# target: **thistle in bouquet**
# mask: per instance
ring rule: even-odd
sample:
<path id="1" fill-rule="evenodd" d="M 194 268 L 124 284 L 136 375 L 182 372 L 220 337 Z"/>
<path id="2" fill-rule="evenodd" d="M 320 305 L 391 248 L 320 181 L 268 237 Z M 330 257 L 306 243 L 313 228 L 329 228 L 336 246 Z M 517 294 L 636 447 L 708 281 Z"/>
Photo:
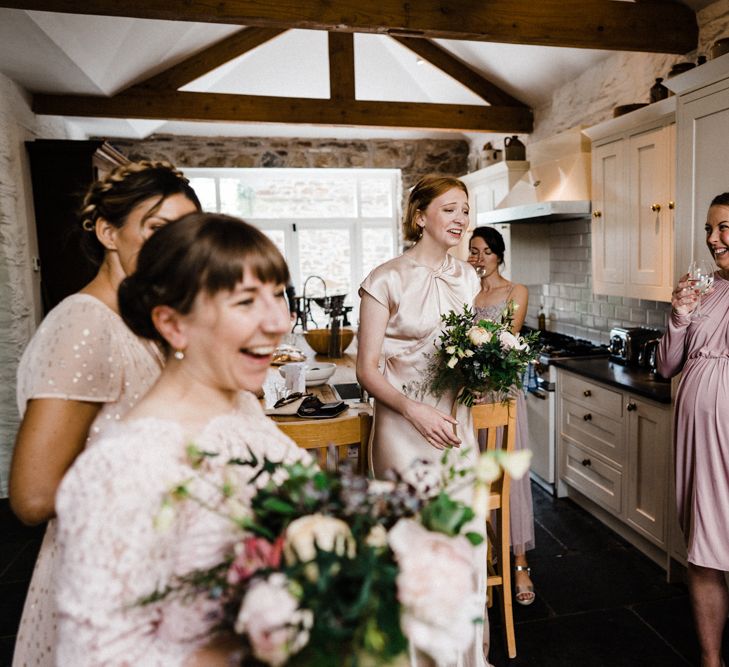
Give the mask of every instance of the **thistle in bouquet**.
<path id="1" fill-rule="evenodd" d="M 451 311 L 441 317 L 445 325 L 436 344 L 436 352 L 431 358 L 428 376 L 428 389 L 438 397 L 448 390 L 457 392 L 457 401 L 470 407 L 484 396 L 490 396 L 500 400 L 507 400 L 513 387 L 521 384 L 522 377 L 529 363 L 535 359 L 538 353 L 538 331 L 522 336 L 511 332 L 516 305 L 511 301 L 502 313 L 499 321 L 484 319 L 476 321 L 473 311 L 466 305 L 461 313 Z"/>
<path id="2" fill-rule="evenodd" d="M 231 466 L 252 466 L 258 469 L 252 483 L 258 487 L 247 512 L 231 511 L 229 517 L 236 545 L 217 566 L 185 575 L 167 589 L 152 594 L 144 602 L 156 602 L 172 595 L 182 597 L 202 593 L 223 603 L 219 629 L 236 634 L 248 656 L 244 664 L 287 665 L 319 667 L 389 665 L 406 655 L 408 644 L 440 661 L 452 660 L 473 641 L 475 620 L 481 617 L 483 602 L 477 594 L 472 546 L 483 541 L 480 534 L 469 529 L 476 515 L 474 508 L 453 496 L 463 487 L 474 484 L 479 490 L 506 462 L 483 454 L 476 469 L 464 468 L 460 453 L 447 453 L 439 465 L 420 461 L 402 474 L 383 481 L 367 480 L 345 467 L 336 472 L 321 471 L 314 463 L 285 464 L 251 458 L 229 460 Z M 189 481 L 172 489 L 160 512 L 169 521 L 176 502 L 195 502 Z M 233 501 L 240 490 L 226 484 L 219 489 L 222 496 Z M 431 574 L 435 570 L 448 571 L 448 586 Z"/>

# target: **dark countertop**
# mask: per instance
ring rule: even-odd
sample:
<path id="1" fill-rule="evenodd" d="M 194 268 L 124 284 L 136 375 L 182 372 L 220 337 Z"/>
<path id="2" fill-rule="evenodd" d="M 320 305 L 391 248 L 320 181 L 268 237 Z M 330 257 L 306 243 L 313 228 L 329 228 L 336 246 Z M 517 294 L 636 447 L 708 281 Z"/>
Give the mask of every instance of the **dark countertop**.
<path id="1" fill-rule="evenodd" d="M 575 358 L 551 361 L 555 366 L 583 376 L 633 393 L 637 395 L 660 403 L 671 404 L 671 382 L 653 374 L 645 369 L 627 367 L 611 361 L 608 357 L 600 358 L 585 359 Z"/>

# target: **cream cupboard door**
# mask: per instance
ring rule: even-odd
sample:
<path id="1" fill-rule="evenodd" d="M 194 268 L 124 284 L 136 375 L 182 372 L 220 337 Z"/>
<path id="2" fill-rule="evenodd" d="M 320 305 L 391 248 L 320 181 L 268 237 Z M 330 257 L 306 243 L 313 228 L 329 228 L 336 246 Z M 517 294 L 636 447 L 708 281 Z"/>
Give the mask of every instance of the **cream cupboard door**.
<path id="1" fill-rule="evenodd" d="M 593 289 L 595 293 L 611 295 L 624 295 L 626 291 L 626 254 L 627 250 L 625 193 L 626 183 L 625 141 L 621 139 L 592 148 L 592 205 L 593 209 L 592 234 Z"/>
<path id="2" fill-rule="evenodd" d="M 729 78 L 711 86 L 681 96 L 678 109 L 678 158 L 677 163 L 679 188 L 677 225 L 676 262 L 674 281 L 686 272 L 689 262 L 695 258 L 709 259 L 704 230 L 708 206 L 715 195 L 729 191 L 729 174 L 727 170 L 727 156 L 729 152 Z"/>
<path id="3" fill-rule="evenodd" d="M 670 300 L 673 278 L 672 264 L 673 248 L 673 224 L 672 169 L 675 126 L 669 125 L 631 136 L 628 140 L 627 155 L 628 187 L 628 215 L 627 294 L 635 297 L 663 301 Z"/>
<path id="4" fill-rule="evenodd" d="M 627 424 L 628 479 L 627 484 L 626 515 L 628 524 L 659 547 L 666 548 L 666 505 L 668 498 L 668 468 L 671 450 L 671 409 L 628 395 L 626 408 Z"/>

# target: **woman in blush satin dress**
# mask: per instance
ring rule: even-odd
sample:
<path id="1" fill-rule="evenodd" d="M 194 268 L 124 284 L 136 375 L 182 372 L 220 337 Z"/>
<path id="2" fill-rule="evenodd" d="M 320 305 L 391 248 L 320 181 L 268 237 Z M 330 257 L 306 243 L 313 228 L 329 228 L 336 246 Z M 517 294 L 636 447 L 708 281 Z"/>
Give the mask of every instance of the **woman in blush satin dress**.
<path id="1" fill-rule="evenodd" d="M 479 280 L 471 266 L 449 254 L 448 250 L 458 245 L 468 226 L 468 198 L 466 186 L 457 179 L 427 175 L 415 185 L 410 195 L 404 222 L 404 239 L 416 242 L 401 255 L 374 269 L 360 286 L 361 303 L 358 339 L 357 376 L 360 383 L 375 399 L 374 425 L 370 443 L 371 470 L 377 478 L 390 469 L 404 471 L 417 459 L 439 461 L 445 448 L 458 447 L 468 452 L 466 461 L 474 464 L 478 451 L 469 408 L 459 404 L 452 417 L 455 396 L 449 393 L 438 398 L 422 390 L 428 362 L 443 326 L 441 315 L 451 310 L 462 311 L 464 305 L 471 305 L 480 288 Z M 480 627 L 473 647 L 458 659 L 458 666 L 478 667 L 485 664 L 484 650 L 488 637 L 488 620 L 484 617 L 483 638 Z M 485 570 L 485 550 L 475 549 L 479 570 Z M 485 599 L 485 575 L 479 578 L 479 591 Z"/>
<path id="2" fill-rule="evenodd" d="M 524 285 L 512 283 L 500 275 L 499 267 L 504 261 L 505 244 L 502 235 L 492 227 L 484 226 L 475 229 L 469 243 L 469 263 L 481 273 L 481 290 L 474 301 L 475 320 L 486 319 L 500 321 L 503 313 L 509 302 L 515 305 L 512 333 L 519 334 L 526 315 L 528 303 L 528 290 Z M 510 535 L 515 567 L 514 588 L 516 601 L 523 606 L 531 605 L 535 599 L 534 587 L 530 577 L 531 572 L 525 552 L 534 548 L 535 540 L 533 505 L 529 474 L 518 480 L 512 480 L 510 487 Z M 525 396 L 520 386 L 516 392 L 517 419 L 516 426 L 515 449 L 523 449 L 528 447 L 528 429 Z"/>
<path id="3" fill-rule="evenodd" d="M 676 494 L 678 518 L 688 547 L 688 586 L 701 652 L 701 667 L 718 667 L 724 664 L 721 657 L 722 636 L 729 610 L 729 591 L 725 577 L 729 569 L 729 356 L 729 192 L 714 198 L 709 208 L 706 225 L 707 246 L 718 267 L 711 291 L 699 298 L 690 287 L 686 276 L 682 277 L 672 295 L 672 309 L 668 330 L 661 340 L 657 354 L 658 370 L 665 378 L 682 373 L 676 397 L 674 423 Z M 692 316 L 701 297 L 701 317 Z"/>
<path id="4" fill-rule="evenodd" d="M 123 319 L 134 333 L 164 347 L 168 359 L 157 382 L 140 402 L 79 457 L 62 482 L 56 499 L 59 555 L 54 586 L 59 618 L 57 664 L 72 667 L 152 666 L 157 667 L 218 667 L 240 664 L 239 642 L 215 632 L 224 602 L 210 599 L 206 592 L 180 600 L 172 596 L 144 604 L 139 601 L 172 583 L 176 576 L 218 564 L 239 537 L 223 515 L 226 509 L 218 491 L 224 484 L 236 489 L 236 504 L 254 496 L 257 487 L 251 482 L 265 459 L 292 462 L 310 458 L 266 417 L 254 393 L 260 390 L 275 349 L 291 324 L 284 290 L 289 277 L 284 259 L 266 235 L 240 220 L 219 215 L 193 214 L 160 230 L 141 250 L 136 271 L 119 286 L 119 302 Z M 166 526 L 160 523 L 161 512 L 172 489 L 185 482 L 191 497 L 168 506 L 175 515 Z M 253 454 L 261 463 L 255 467 L 227 465 L 231 458 L 249 459 Z M 201 460 L 188 455 L 191 442 L 206 454 Z"/>
<path id="5" fill-rule="evenodd" d="M 169 163 L 144 161 L 121 166 L 90 186 L 82 210 L 82 246 L 90 262 L 99 267 L 96 277 L 80 291 L 66 298 L 47 314 L 24 352 L 18 367 L 17 399 L 21 422 L 16 439 L 10 474 L 9 497 L 14 512 L 27 525 L 49 521 L 26 598 L 15 647 L 13 665 L 47 666 L 54 664 L 56 614 L 50 592 L 56 549 L 55 495 L 61 479 L 81 451 L 92 444 L 107 427 L 122 417 L 158 378 L 164 360 L 158 347 L 135 336 L 120 319 L 116 289 L 123 278 L 134 269 L 138 252 L 146 239 L 168 222 L 200 209 L 199 201 L 186 178 Z"/>

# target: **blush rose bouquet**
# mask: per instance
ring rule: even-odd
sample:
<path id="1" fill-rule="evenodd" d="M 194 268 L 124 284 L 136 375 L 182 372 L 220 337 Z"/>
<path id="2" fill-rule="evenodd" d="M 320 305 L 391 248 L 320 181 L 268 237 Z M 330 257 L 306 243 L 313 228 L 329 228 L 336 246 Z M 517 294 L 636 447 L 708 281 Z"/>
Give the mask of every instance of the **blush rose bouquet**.
<path id="1" fill-rule="evenodd" d="M 448 390 L 457 391 L 457 401 L 471 407 L 475 402 L 485 398 L 493 402 L 507 400 L 514 386 L 519 386 L 526 368 L 538 355 L 538 331 L 523 336 L 511 333 L 515 304 L 511 301 L 502 313 L 499 321 L 483 319 L 476 321 L 473 311 L 466 305 L 461 313 L 450 311 L 441 317 L 445 326 L 436 344 L 436 352 L 431 357 L 425 388 L 438 397 Z"/>
<path id="2" fill-rule="evenodd" d="M 157 602 L 169 595 L 181 600 L 203 592 L 222 609 L 216 630 L 226 630 L 238 636 L 245 656 L 243 665 L 343 667 L 407 664 L 408 649 L 426 654 L 437 662 L 452 661 L 474 641 L 476 624 L 483 616 L 484 595 L 478 593 L 477 546 L 482 543 L 489 485 L 506 470 L 517 478 L 528 471 L 528 456 L 489 452 L 482 454 L 474 468 L 463 464 L 464 453 L 449 450 L 438 463 L 418 462 L 400 475 L 392 474 L 387 480 L 371 480 L 356 474 L 345 464 L 337 471 L 322 471 L 314 462 L 302 461 L 291 464 L 255 459 L 231 459 L 227 465 L 257 468 L 252 481 L 256 493 L 240 490 L 245 499 L 228 517 L 236 546 L 216 566 L 184 574 L 161 591 L 155 591 L 139 603 Z M 173 488 L 159 507 L 158 530 L 169 530 L 174 525 L 178 502 L 196 502 L 189 479 Z M 236 488 L 226 484 L 219 489 L 226 507 L 235 507 Z M 188 454 L 200 458 L 205 452 L 189 450 Z"/>

